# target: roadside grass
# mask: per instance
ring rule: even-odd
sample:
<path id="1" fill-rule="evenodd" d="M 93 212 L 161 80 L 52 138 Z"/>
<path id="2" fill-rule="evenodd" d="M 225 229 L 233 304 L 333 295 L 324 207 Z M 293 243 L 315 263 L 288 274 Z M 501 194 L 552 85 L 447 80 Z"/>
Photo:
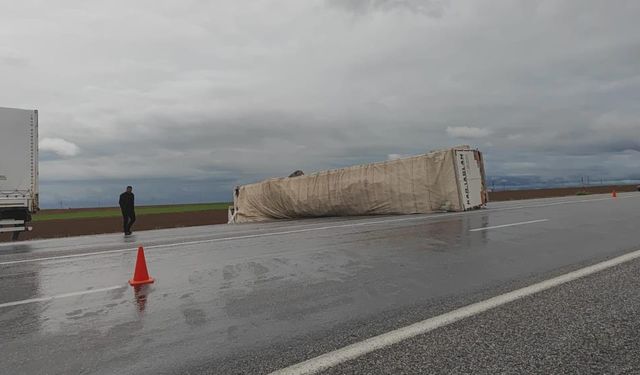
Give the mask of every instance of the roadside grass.
<path id="1" fill-rule="evenodd" d="M 574 195 L 579 196 L 589 195 L 593 194 L 587 191 L 583 190 L 581 191 L 579 191 Z"/>
<path id="2" fill-rule="evenodd" d="M 121 217 L 121 212 L 119 208 L 95 208 L 97 209 L 81 210 L 68 209 L 68 212 L 61 212 L 58 210 L 54 212 L 48 212 L 45 210 L 33 215 L 33 222 L 39 222 L 53 220 L 83 219 L 98 218 Z M 191 204 L 177 205 L 155 206 L 142 206 L 136 207 L 136 215 L 140 216 L 157 214 L 180 213 L 205 211 L 216 210 L 226 210 L 231 203 L 209 203 L 205 204 Z"/>

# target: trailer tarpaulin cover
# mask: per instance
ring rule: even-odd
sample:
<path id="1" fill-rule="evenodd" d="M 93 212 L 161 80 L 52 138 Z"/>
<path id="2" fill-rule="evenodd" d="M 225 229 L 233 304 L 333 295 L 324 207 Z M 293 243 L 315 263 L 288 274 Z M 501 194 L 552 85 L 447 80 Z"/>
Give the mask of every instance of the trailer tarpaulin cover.
<path id="1" fill-rule="evenodd" d="M 461 199 L 456 171 L 455 150 L 469 150 L 468 146 L 456 148 L 405 158 L 320 172 L 296 177 L 268 179 L 262 182 L 240 186 L 234 191 L 234 209 L 233 222 L 237 223 L 309 217 L 428 213 L 441 210 L 460 211 L 464 209 Z"/>

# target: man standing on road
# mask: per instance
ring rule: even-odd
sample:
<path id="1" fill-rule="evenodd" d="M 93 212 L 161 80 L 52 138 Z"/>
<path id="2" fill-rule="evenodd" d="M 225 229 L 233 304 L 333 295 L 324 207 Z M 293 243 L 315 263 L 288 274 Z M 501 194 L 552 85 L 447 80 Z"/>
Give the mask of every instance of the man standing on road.
<path id="1" fill-rule="evenodd" d="M 134 195 L 132 192 L 132 186 L 127 186 L 126 191 L 120 195 L 119 203 L 121 210 L 123 218 L 123 229 L 125 235 L 132 235 L 131 228 L 136 220 L 135 212 L 134 207 Z"/>

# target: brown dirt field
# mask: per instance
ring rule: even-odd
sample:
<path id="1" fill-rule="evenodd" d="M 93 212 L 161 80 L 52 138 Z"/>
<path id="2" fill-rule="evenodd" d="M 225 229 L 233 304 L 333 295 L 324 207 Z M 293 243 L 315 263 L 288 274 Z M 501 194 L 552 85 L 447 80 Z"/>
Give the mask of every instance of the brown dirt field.
<path id="1" fill-rule="evenodd" d="M 32 223 L 33 231 L 21 233 L 20 240 L 51 238 L 108 233 L 117 233 L 122 231 L 122 220 L 120 217 L 110 218 L 74 219 L 58 220 L 51 220 Z M 227 210 L 212 210 L 210 211 L 201 211 L 180 213 L 162 214 L 138 215 L 137 220 L 133 227 L 134 231 L 169 228 L 227 223 Z M 0 235 L 0 242 L 4 242 L 10 240 L 10 234 L 4 233 Z"/>
<path id="2" fill-rule="evenodd" d="M 618 192 L 628 192 L 637 191 L 637 185 L 616 185 L 614 186 L 595 186 L 579 187 L 561 188 L 541 189 L 519 190 L 497 191 L 489 193 L 489 201 L 502 201 L 544 198 L 570 196 L 575 196 L 579 192 L 586 192 L 590 194 L 602 194 L 611 193 L 614 189 Z"/>
<path id="3" fill-rule="evenodd" d="M 20 240 L 51 238 L 96 234 L 121 232 L 122 218 L 114 218 L 75 219 L 59 220 L 54 220 L 32 223 L 34 231 L 21 234 Z M 139 215 L 133 231 L 216 224 L 223 224 L 227 222 L 227 210 L 212 210 L 206 211 L 164 214 Z M 614 189 L 619 192 L 626 192 L 637 191 L 637 185 L 620 185 L 616 186 L 598 186 L 546 189 L 516 190 L 489 192 L 490 201 L 502 201 L 569 196 L 574 196 L 581 191 L 593 194 L 611 193 Z M 2 233 L 0 237 L 0 243 L 10 240 L 10 234 Z"/>

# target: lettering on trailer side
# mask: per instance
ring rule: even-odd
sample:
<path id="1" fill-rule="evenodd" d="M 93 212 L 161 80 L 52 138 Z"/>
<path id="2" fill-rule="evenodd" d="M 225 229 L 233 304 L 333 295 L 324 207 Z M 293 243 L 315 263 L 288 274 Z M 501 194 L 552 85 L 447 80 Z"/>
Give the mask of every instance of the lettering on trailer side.
<path id="1" fill-rule="evenodd" d="M 468 175 L 466 159 L 464 154 L 463 153 L 459 153 L 459 161 L 463 184 L 464 195 L 466 202 L 466 206 L 471 206 L 470 193 L 470 189 L 468 179 Z"/>

